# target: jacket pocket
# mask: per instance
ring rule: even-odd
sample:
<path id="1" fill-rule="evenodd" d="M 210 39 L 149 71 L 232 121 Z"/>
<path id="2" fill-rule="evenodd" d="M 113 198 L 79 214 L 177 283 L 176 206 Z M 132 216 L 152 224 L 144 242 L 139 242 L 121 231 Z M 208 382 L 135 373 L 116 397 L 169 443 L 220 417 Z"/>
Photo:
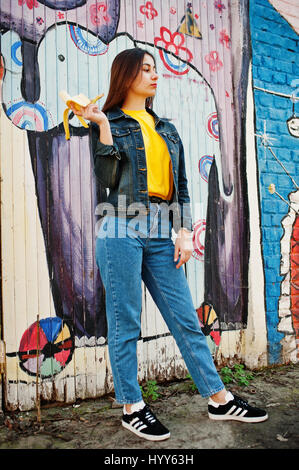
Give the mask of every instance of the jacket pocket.
<path id="1" fill-rule="evenodd" d="M 128 153 L 131 142 L 131 134 L 129 129 L 116 128 L 112 126 L 111 127 L 111 133 L 113 138 L 113 142 L 116 146 L 118 148 L 119 152 Z"/>

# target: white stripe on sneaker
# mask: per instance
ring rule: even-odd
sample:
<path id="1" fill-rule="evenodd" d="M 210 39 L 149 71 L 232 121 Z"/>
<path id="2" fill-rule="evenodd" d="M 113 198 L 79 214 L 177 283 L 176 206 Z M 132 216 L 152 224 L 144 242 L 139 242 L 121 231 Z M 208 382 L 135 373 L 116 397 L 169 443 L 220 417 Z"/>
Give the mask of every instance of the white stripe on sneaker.
<path id="1" fill-rule="evenodd" d="M 230 415 L 233 414 L 236 408 L 236 407 L 234 404 L 230 409 L 226 414 L 226 415 Z"/>
<path id="2" fill-rule="evenodd" d="M 133 426 L 134 427 L 138 430 L 140 430 L 141 427 L 144 426 L 142 427 L 147 427 L 147 425 L 145 424 L 137 418 L 138 421 L 133 423 L 133 422 L 131 423 Z"/>
<path id="3" fill-rule="evenodd" d="M 147 425 L 140 423 L 140 426 L 138 427 L 135 426 L 138 431 L 140 431 L 148 427 L 147 426 Z"/>
<path id="4" fill-rule="evenodd" d="M 135 424 L 135 423 L 139 422 L 139 418 L 137 417 L 133 419 L 130 423 L 133 427 Z"/>
<path id="5" fill-rule="evenodd" d="M 150 422 L 155 422 L 156 420 L 148 411 L 145 416 Z"/>

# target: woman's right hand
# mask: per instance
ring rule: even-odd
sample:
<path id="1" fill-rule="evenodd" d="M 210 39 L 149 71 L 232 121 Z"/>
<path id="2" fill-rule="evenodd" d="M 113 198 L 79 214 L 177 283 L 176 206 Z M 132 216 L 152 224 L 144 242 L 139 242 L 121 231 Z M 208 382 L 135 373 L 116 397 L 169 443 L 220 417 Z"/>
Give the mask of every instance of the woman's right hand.
<path id="1" fill-rule="evenodd" d="M 106 115 L 101 111 L 99 109 L 97 104 L 90 103 L 87 107 L 82 107 L 81 105 L 80 110 L 76 109 L 70 102 L 69 106 L 75 115 L 80 116 L 84 119 L 91 121 L 95 123 L 99 126 L 100 130 L 100 140 L 103 144 L 108 145 L 113 145 L 113 138 L 111 132 L 109 121 Z"/>
<path id="2" fill-rule="evenodd" d="M 96 123 L 96 124 L 100 125 L 107 121 L 108 121 L 107 116 L 101 111 L 99 109 L 97 104 L 92 104 L 92 103 L 85 107 L 80 107 L 80 110 L 76 109 L 75 106 L 70 103 L 70 108 L 75 115 L 83 117 L 83 118 Z"/>

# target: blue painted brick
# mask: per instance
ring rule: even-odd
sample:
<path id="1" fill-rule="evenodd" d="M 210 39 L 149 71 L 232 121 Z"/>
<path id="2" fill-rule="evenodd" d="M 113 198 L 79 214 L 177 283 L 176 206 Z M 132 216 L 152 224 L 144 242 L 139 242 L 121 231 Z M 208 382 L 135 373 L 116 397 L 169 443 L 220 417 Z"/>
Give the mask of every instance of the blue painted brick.
<path id="1" fill-rule="evenodd" d="M 252 65 L 252 71 L 253 77 L 256 76 L 257 76 L 257 74 L 258 66 L 256 65 Z"/>
<path id="2" fill-rule="evenodd" d="M 262 214 L 262 225 L 265 227 L 272 227 L 273 223 L 272 221 L 272 217 L 271 214 Z"/>
<path id="3" fill-rule="evenodd" d="M 273 107 L 274 105 L 274 95 L 273 95 L 269 93 L 260 91 L 257 95 L 256 102 L 261 105 L 267 107 Z"/>
<path id="4" fill-rule="evenodd" d="M 280 175 L 278 180 L 278 184 L 280 188 L 281 189 L 286 189 L 290 190 L 291 189 L 293 185 L 291 180 L 289 176 L 284 172 L 284 173 Z"/>
<path id="5" fill-rule="evenodd" d="M 277 126 L 281 124 L 281 121 L 275 121 L 271 119 L 269 120 L 267 120 L 266 130 L 268 135 L 271 134 L 273 134 L 273 136 L 277 134 Z"/>
<path id="6" fill-rule="evenodd" d="M 269 312 L 267 316 L 267 329 L 269 345 L 271 344 L 272 347 L 274 341 L 275 342 L 276 342 L 277 328 L 277 322 L 278 324 L 277 320 L 274 325 L 271 323 L 270 322 L 272 319 L 272 311 L 270 316 L 270 314 L 269 313 L 271 312 Z"/>
<path id="7" fill-rule="evenodd" d="M 270 287 L 266 287 L 267 298 L 266 303 L 268 312 L 269 311 L 275 312 L 277 309 L 278 302 L 275 298 L 270 296 L 269 293 L 271 293 L 271 285 Z"/>
<path id="8" fill-rule="evenodd" d="M 272 342 L 270 339 L 269 332 L 268 330 L 268 335 L 269 341 L 268 345 L 269 361 L 269 365 L 277 364 L 282 362 L 281 353 L 282 345 L 281 347 L 280 340 L 283 338 L 283 334 L 280 333 L 275 335 L 272 339 Z"/>
<path id="9" fill-rule="evenodd" d="M 266 160 L 267 159 L 260 159 L 258 162 L 258 169 L 260 173 L 262 173 L 266 172 L 267 167 Z"/>
<path id="10" fill-rule="evenodd" d="M 280 145 L 283 147 L 291 149 L 294 147 L 294 140 L 295 138 L 290 135 L 283 135 L 281 136 L 280 137 Z M 298 142 L 298 140 L 296 141 Z M 298 145 L 298 143 L 296 144 Z"/>
<path id="11" fill-rule="evenodd" d="M 273 214 L 275 215 L 271 215 L 271 222 L 272 226 L 280 229 L 281 230 L 280 235 L 280 239 L 282 235 L 282 228 L 281 224 L 282 218 L 281 214 Z"/>
<path id="12" fill-rule="evenodd" d="M 252 36 L 256 39 L 260 39 L 263 43 L 269 44 L 272 46 L 277 46 L 281 48 L 289 50 L 290 49 L 295 51 L 296 43 L 291 39 L 287 37 L 284 37 L 276 33 L 276 29 L 274 34 L 268 31 L 269 32 L 265 32 L 258 30 L 256 30 L 256 25 L 255 27 L 255 32 Z"/>
<path id="13" fill-rule="evenodd" d="M 292 161 L 281 161 L 281 162 L 286 170 L 295 180 L 296 177 L 296 171 L 297 165 Z M 287 187 L 293 183 L 291 183 L 291 179 L 292 178 L 288 177 L 288 180 L 285 178 L 284 177 L 285 187 Z M 288 174 L 285 172 L 283 173 L 286 175 Z"/>
<path id="14" fill-rule="evenodd" d="M 257 73 L 258 71 L 258 77 L 265 82 L 267 82 L 272 83 L 273 79 L 273 72 L 267 68 L 261 67 L 259 67 Z"/>
<path id="15" fill-rule="evenodd" d="M 274 66 L 275 70 L 288 73 L 293 73 L 293 68 L 292 63 L 285 61 L 277 59 L 274 59 Z"/>
<path id="16" fill-rule="evenodd" d="M 277 328 L 278 320 L 275 312 L 276 311 L 267 309 L 267 313 L 266 317 L 267 325 L 268 341 L 272 343 L 274 341 L 276 341 Z"/>
<path id="17" fill-rule="evenodd" d="M 280 206 L 279 207 L 279 215 L 280 213 L 282 218 L 288 213 L 289 209 L 289 205 L 286 203 L 282 201 Z M 288 198 L 286 194 L 283 195 L 285 200 L 288 200 Z"/>
<path id="18" fill-rule="evenodd" d="M 275 312 L 277 312 L 277 308 L 278 298 L 280 296 L 281 290 L 281 279 L 283 279 L 283 277 L 281 276 L 271 282 L 269 282 L 268 278 L 268 274 L 270 270 L 266 269 L 266 290 L 269 300 L 270 303 L 271 301 L 270 309 L 274 311 Z M 273 269 L 270 271 L 274 272 L 274 270 L 277 274 L 277 269 Z"/>
<path id="19" fill-rule="evenodd" d="M 279 209 L 279 205 L 277 200 L 273 197 L 271 200 L 267 199 L 268 200 L 263 200 L 262 203 L 263 210 L 267 213 L 277 213 Z"/>
<path id="20" fill-rule="evenodd" d="M 272 215 L 274 214 L 268 214 L 265 212 L 262 213 L 261 221 L 262 227 L 272 227 Z"/>
<path id="21" fill-rule="evenodd" d="M 263 57 L 257 54 L 253 54 L 252 59 L 252 67 L 263 65 L 262 64 Z"/>
<path id="22" fill-rule="evenodd" d="M 291 87 L 293 87 L 293 83 L 295 79 L 294 76 L 289 74 L 288 76 L 287 74 L 287 85 Z M 292 94 L 294 92 L 294 88 L 289 90 L 289 94 Z M 296 75 L 295 76 L 296 78 Z M 298 85 L 297 86 L 298 88 Z"/>
<path id="23" fill-rule="evenodd" d="M 286 109 L 291 109 L 290 106 L 290 100 L 287 98 L 282 97 L 278 96 L 274 96 L 274 104 L 275 108 Z"/>
<path id="24" fill-rule="evenodd" d="M 258 55 L 276 58 L 280 59 L 282 54 L 282 50 L 283 50 L 283 57 L 285 61 L 290 62 L 295 62 L 296 60 L 296 54 L 292 51 L 287 49 L 283 49 L 278 45 L 274 44 L 267 44 L 258 40 L 253 38 L 252 44 L 252 48 L 254 52 L 260 54 Z"/>
<path id="25" fill-rule="evenodd" d="M 272 244 L 267 243 L 263 244 L 263 253 L 266 254 L 275 256 L 280 254 L 280 247 L 278 243 L 270 243 Z"/>
<path id="26" fill-rule="evenodd" d="M 275 242 L 280 240 L 280 232 L 277 230 L 273 229 L 273 227 L 263 227 L 262 232 L 265 240 L 269 242 Z"/>
<path id="27" fill-rule="evenodd" d="M 278 22 L 273 29 L 273 20 L 269 20 L 269 18 L 261 17 L 255 17 L 254 20 L 254 28 L 259 30 L 265 34 L 276 32 L 274 33 L 280 36 L 286 36 L 286 29 L 284 23 L 280 22 L 279 21 L 279 17 L 277 18 Z"/>
<path id="28" fill-rule="evenodd" d="M 277 308 L 274 310 L 272 315 L 267 317 L 267 323 L 269 327 L 272 331 L 272 333 L 273 335 L 275 331 L 277 334 L 277 325 L 279 320 Z"/>
<path id="29" fill-rule="evenodd" d="M 280 256 L 267 256 L 269 257 L 265 257 L 265 264 L 266 268 L 272 269 L 270 268 L 275 268 L 276 271 L 280 266 Z"/>
<path id="30" fill-rule="evenodd" d="M 256 77 L 258 76 L 253 76 L 254 80 L 253 81 L 253 85 L 254 87 L 258 87 L 265 88 L 264 85 L 266 84 L 261 80 Z"/>
<path id="31" fill-rule="evenodd" d="M 268 56 L 264 55 L 263 57 L 262 55 L 261 65 L 267 68 L 275 69 L 275 59 L 270 56 Z"/>
<path id="32" fill-rule="evenodd" d="M 294 150 L 292 151 L 291 152 L 291 159 L 295 162 L 299 162 L 299 152 L 298 150 Z"/>
<path id="33" fill-rule="evenodd" d="M 285 111 L 280 109 L 270 108 L 269 111 L 269 118 L 274 120 L 278 120 L 280 121 L 285 119 Z M 278 136 L 273 136 L 276 137 Z"/>
<path id="34" fill-rule="evenodd" d="M 273 83 L 278 84 L 283 84 L 287 83 L 287 75 L 285 73 L 281 72 L 273 72 Z"/>
<path id="35" fill-rule="evenodd" d="M 275 213 L 273 212 L 279 208 L 277 207 L 276 206 L 276 196 L 271 194 L 269 191 L 269 184 L 266 184 L 261 183 L 261 187 L 260 192 L 262 197 L 263 203 L 263 208 L 265 212 L 270 214 Z M 274 178 L 275 177 L 271 177 L 272 182 L 273 182 Z M 277 181 L 274 186 L 277 187 Z M 270 183 L 270 184 L 274 184 L 274 183 Z"/>
<path id="36" fill-rule="evenodd" d="M 265 120 L 268 116 L 268 109 L 267 107 L 259 106 L 260 107 L 256 108 L 256 113 L 259 119 L 261 119 Z"/>
<path id="37" fill-rule="evenodd" d="M 267 188 L 268 191 L 268 186 L 271 184 L 277 184 L 278 179 L 277 176 L 278 175 L 266 173 L 262 173 L 260 178 L 261 182 L 262 185 Z M 269 193 L 266 194 L 269 195 Z"/>
<path id="38" fill-rule="evenodd" d="M 292 152 L 290 149 L 282 148 L 278 148 L 275 153 L 278 159 L 283 163 L 287 162 L 291 162 L 292 156 Z"/>
<path id="39" fill-rule="evenodd" d="M 272 174 L 277 174 L 277 178 L 280 178 L 282 174 L 283 175 L 286 174 L 285 171 L 281 165 L 279 165 L 279 164 L 273 156 L 268 154 L 267 156 L 267 160 L 266 171 L 267 171 Z M 287 166 L 285 165 L 284 165 L 285 167 Z M 279 181 L 278 179 L 277 182 Z"/>
<path id="40" fill-rule="evenodd" d="M 275 8 L 268 8 L 266 7 L 269 6 L 264 4 L 260 5 L 260 2 L 256 1 L 251 3 L 252 7 L 251 8 L 254 15 L 254 18 L 263 18 L 274 22 L 281 23 L 281 18 L 279 14 L 273 9 Z"/>
<path id="41" fill-rule="evenodd" d="M 289 133 L 288 128 L 286 122 L 284 122 L 278 121 L 280 122 L 276 122 L 276 131 L 278 135 L 286 134 L 287 136 Z"/>
<path id="42" fill-rule="evenodd" d="M 271 56 L 271 48 L 270 46 L 260 42 L 261 41 L 255 40 L 253 37 L 252 39 L 252 46 L 253 52 L 258 54 L 262 56 Z M 280 49 L 278 48 L 277 48 L 278 50 Z"/>
<path id="43" fill-rule="evenodd" d="M 259 134 L 263 134 L 264 132 L 265 124 L 266 126 L 266 131 L 267 129 L 267 123 L 270 122 L 271 122 L 270 115 L 270 109 L 273 109 L 269 107 L 264 107 L 266 115 L 265 118 L 260 117 L 259 106 L 257 112 L 256 126 L 256 130 L 258 133 Z"/>

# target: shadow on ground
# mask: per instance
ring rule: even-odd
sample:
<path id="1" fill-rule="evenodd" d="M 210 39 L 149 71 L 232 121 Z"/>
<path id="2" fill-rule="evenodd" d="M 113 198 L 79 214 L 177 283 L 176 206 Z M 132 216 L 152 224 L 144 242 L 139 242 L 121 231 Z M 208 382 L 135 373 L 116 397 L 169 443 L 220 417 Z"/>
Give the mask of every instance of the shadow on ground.
<path id="1" fill-rule="evenodd" d="M 270 418 L 262 423 L 253 424 L 230 421 L 216 422 L 209 420 L 207 413 L 207 399 L 202 398 L 197 392 L 193 392 L 190 379 L 158 385 L 159 398 L 150 404 L 154 412 L 169 429 L 171 433 L 170 439 L 160 442 L 150 442 L 139 438 L 121 426 L 121 408 L 115 404 L 110 395 L 93 400 L 82 401 L 69 406 L 49 405 L 42 407 L 40 424 L 38 423 L 36 410 L 28 412 L 5 412 L 0 415 L 0 449 L 164 449 L 299 449 L 298 394 L 299 364 L 273 367 L 254 372 L 254 378 L 248 386 L 227 386 L 230 390 L 246 399 L 252 404 L 267 409 Z"/>

